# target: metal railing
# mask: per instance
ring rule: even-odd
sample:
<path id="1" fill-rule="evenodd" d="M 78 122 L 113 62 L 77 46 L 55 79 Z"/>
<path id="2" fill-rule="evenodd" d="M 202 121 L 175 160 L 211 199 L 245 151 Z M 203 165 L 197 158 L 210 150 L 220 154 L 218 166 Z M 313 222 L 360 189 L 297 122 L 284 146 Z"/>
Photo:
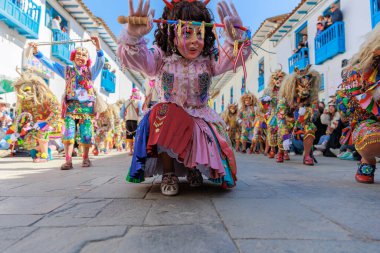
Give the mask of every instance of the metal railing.
<path id="1" fill-rule="evenodd" d="M 329 27 L 319 35 L 315 39 L 315 64 L 317 65 L 321 64 L 329 59 L 331 59 L 337 55 L 346 52 L 345 43 L 345 29 L 344 22 L 336 22 Z"/>

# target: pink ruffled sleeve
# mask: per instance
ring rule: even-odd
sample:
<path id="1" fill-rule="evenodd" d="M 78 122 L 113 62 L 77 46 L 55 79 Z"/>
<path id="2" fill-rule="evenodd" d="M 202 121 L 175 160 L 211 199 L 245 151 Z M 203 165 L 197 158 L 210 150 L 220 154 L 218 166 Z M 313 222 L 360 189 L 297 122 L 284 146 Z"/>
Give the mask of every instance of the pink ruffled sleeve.
<path id="1" fill-rule="evenodd" d="M 234 69 L 234 66 L 236 59 L 233 55 L 233 44 L 229 42 L 226 41 L 223 45 L 221 49 L 220 48 L 219 57 L 220 59 L 217 61 L 213 61 L 213 75 L 216 76 L 222 74 L 226 72 Z M 244 61 L 246 61 L 250 55 L 251 51 L 249 47 L 245 47 L 242 51 Z M 242 65 L 242 63 L 241 56 L 238 56 L 238 61 L 236 67 L 238 67 Z"/>
<path id="2" fill-rule="evenodd" d="M 124 29 L 118 43 L 119 44 L 117 53 L 122 64 L 126 68 L 141 72 L 150 77 L 154 77 L 158 72 L 162 64 L 163 60 L 163 53 L 161 49 L 156 46 L 150 49 L 148 49 L 146 40 L 142 37 L 139 38 L 130 36 L 125 29 Z"/>

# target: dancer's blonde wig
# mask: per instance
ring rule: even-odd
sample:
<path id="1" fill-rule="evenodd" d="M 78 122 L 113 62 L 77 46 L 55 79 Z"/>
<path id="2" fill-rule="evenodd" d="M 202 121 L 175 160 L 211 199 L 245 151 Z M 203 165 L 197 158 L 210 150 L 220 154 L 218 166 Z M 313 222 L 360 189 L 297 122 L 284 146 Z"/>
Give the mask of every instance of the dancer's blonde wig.
<path id="1" fill-rule="evenodd" d="M 367 40 L 362 45 L 358 53 L 353 56 L 350 62 L 350 65 L 354 66 L 359 69 L 363 71 L 366 71 L 371 68 L 372 65 L 374 61 L 374 57 L 375 57 L 374 53 L 376 50 L 380 50 L 380 25 L 377 25 L 373 31 L 369 34 Z"/>
<path id="2" fill-rule="evenodd" d="M 284 81 L 280 89 L 279 93 L 279 97 L 285 99 L 289 105 L 293 105 L 295 99 L 300 96 L 296 93 L 298 89 L 304 89 L 304 87 L 301 87 L 300 84 L 302 77 L 308 76 L 310 77 L 309 86 L 307 88 L 309 92 L 309 102 L 312 103 L 316 102 L 318 99 L 318 93 L 320 89 L 321 79 L 320 73 L 314 70 L 311 70 L 311 65 L 308 65 L 305 69 L 301 70 L 295 67 L 294 73 L 288 76 Z"/>
<path id="3" fill-rule="evenodd" d="M 35 106 L 41 105 L 45 102 L 50 98 L 55 96 L 51 91 L 42 78 L 37 75 L 30 72 L 24 72 L 22 73 L 17 70 L 20 74 L 20 78 L 16 80 L 13 84 L 17 95 L 17 109 L 24 100 L 33 100 L 31 101 L 37 105 Z"/>

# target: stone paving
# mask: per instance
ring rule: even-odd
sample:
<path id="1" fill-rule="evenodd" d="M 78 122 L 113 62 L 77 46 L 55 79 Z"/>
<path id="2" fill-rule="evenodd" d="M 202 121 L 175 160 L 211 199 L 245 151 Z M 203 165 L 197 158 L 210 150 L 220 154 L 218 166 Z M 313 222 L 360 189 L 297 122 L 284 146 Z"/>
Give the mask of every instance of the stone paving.
<path id="1" fill-rule="evenodd" d="M 355 163 L 331 158 L 319 158 L 319 164 L 314 167 L 303 167 L 300 156 L 292 157 L 292 161 L 282 164 L 277 164 L 263 156 L 238 154 L 239 179 L 237 187 L 232 190 L 222 190 L 209 182 L 199 189 L 190 189 L 184 180 L 181 186 L 181 195 L 174 197 L 165 197 L 160 194 L 159 178 L 151 179 L 142 184 L 127 184 L 124 179 L 131 158 L 124 154 L 115 152 L 109 155 L 94 158 L 94 167 L 87 169 L 80 168 L 80 159 L 75 160 L 75 169 L 70 171 L 58 170 L 63 158 L 44 164 L 32 164 L 28 158 L 0 158 L 0 252 L 74 253 L 112 252 L 144 253 L 171 252 L 223 253 L 281 252 L 380 252 L 380 184 L 368 185 L 359 184 L 354 181 Z"/>

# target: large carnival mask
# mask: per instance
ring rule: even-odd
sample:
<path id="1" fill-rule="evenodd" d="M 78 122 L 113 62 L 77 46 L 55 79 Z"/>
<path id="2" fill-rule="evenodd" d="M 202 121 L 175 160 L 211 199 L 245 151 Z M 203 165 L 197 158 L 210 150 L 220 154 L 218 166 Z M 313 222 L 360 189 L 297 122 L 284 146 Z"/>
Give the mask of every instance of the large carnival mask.
<path id="1" fill-rule="evenodd" d="M 22 99 L 27 101 L 31 100 L 35 98 L 35 91 L 34 84 L 32 83 L 25 83 L 23 84 L 22 84 L 17 93 L 18 97 Z"/>
<path id="2" fill-rule="evenodd" d="M 296 84 L 296 91 L 299 98 L 304 99 L 308 98 L 310 96 L 312 88 L 313 82 L 314 81 L 313 79 L 314 77 L 310 74 L 309 73 L 310 65 L 303 70 L 300 70 L 297 68 L 294 70 L 297 75 Z"/>
<path id="3" fill-rule="evenodd" d="M 276 88 L 280 88 L 280 87 L 285 76 L 285 73 L 281 70 L 277 70 L 276 72 L 272 74 L 272 82 Z"/>
<path id="4" fill-rule="evenodd" d="M 232 115 L 236 114 L 238 109 L 238 105 L 236 104 L 230 104 L 228 107 L 229 113 Z"/>
<path id="5" fill-rule="evenodd" d="M 81 67 L 85 66 L 85 65 L 89 67 L 90 62 L 89 61 L 89 55 L 88 50 L 82 47 L 78 47 L 71 53 L 71 57 L 70 58 L 77 66 Z"/>

